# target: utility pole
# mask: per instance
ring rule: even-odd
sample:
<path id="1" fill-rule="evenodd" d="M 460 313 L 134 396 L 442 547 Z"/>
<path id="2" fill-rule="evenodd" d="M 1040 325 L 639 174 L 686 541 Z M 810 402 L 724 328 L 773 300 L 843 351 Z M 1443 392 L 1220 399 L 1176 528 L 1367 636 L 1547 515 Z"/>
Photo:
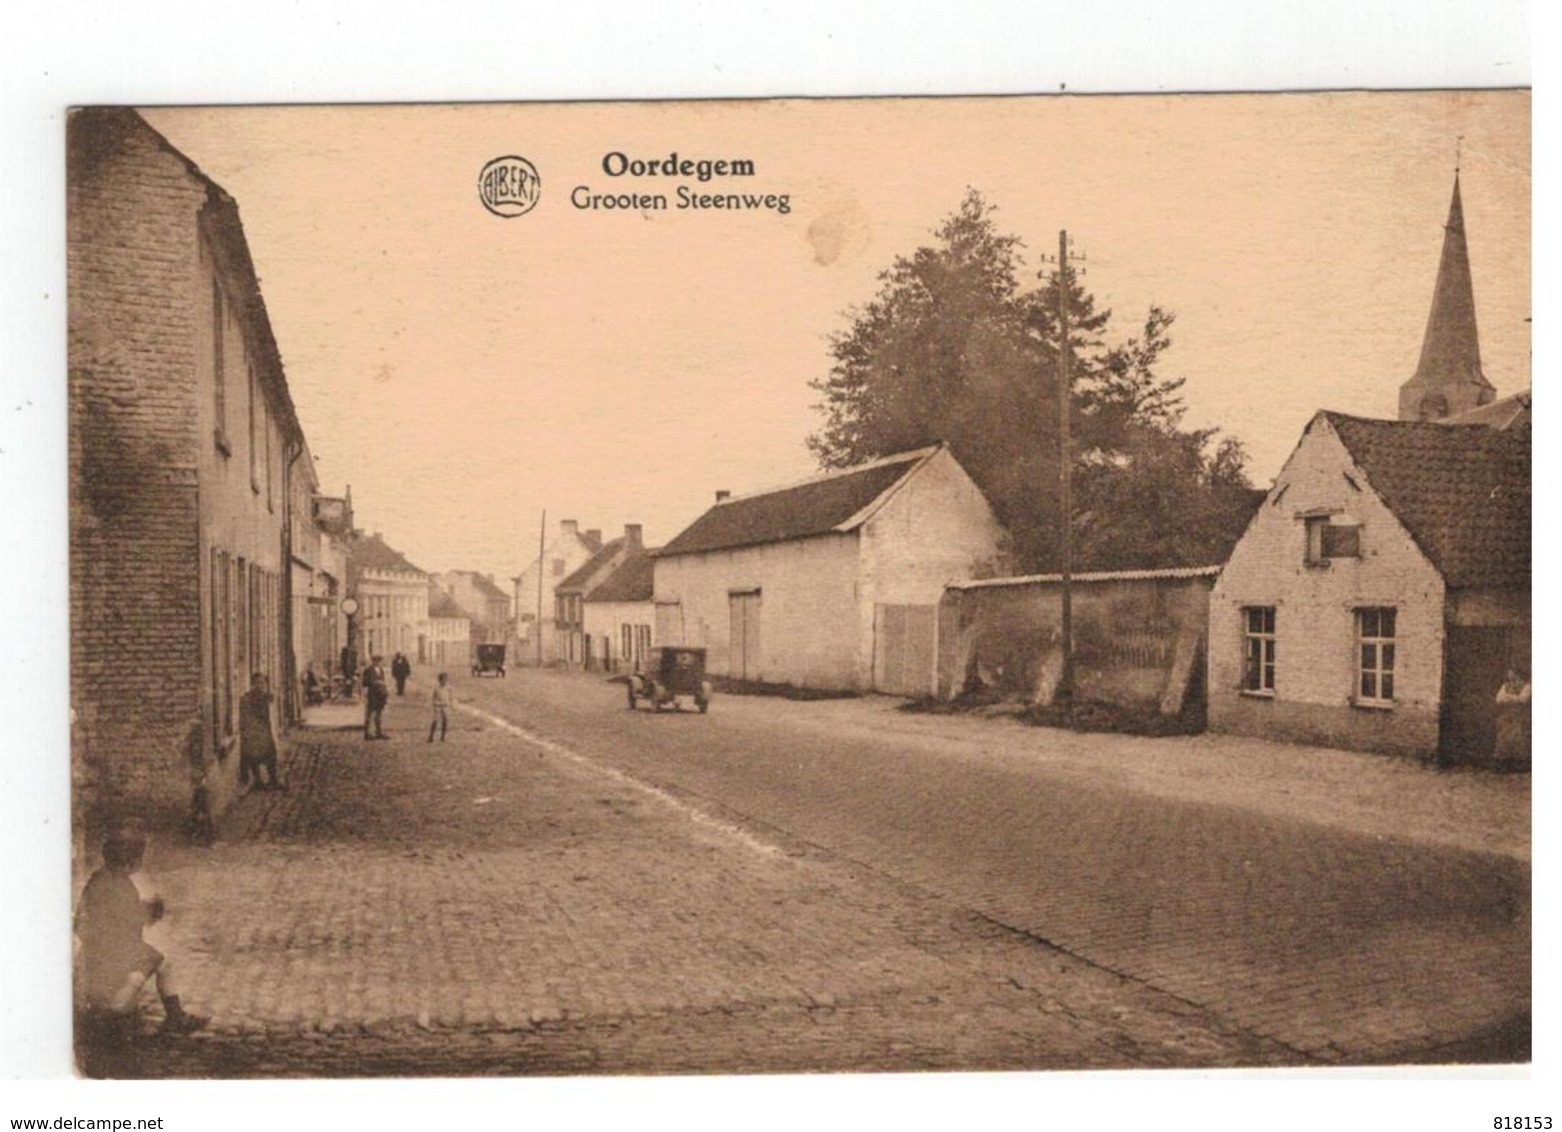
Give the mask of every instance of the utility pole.
<path id="1" fill-rule="evenodd" d="M 1066 230 L 1060 230 L 1057 260 L 1058 318 L 1058 379 L 1061 593 L 1060 635 L 1061 639 L 1061 669 L 1054 699 L 1063 709 L 1066 716 L 1071 714 L 1074 686 L 1072 607 L 1073 540 L 1072 533 L 1071 384 L 1070 364 L 1071 348 L 1069 329 L 1069 240 Z"/>
<path id="2" fill-rule="evenodd" d="M 546 508 L 541 512 L 541 523 L 539 537 L 537 598 L 536 641 L 537 664 L 540 669 L 543 663 L 543 651 L 542 636 L 543 596 L 544 560 L 546 541 Z"/>

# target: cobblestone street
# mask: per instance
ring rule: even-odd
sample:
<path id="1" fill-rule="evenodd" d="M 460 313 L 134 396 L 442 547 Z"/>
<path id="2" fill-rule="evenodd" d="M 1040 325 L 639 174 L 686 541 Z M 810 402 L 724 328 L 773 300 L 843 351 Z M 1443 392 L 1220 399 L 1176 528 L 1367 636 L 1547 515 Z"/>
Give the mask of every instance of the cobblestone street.
<path id="1" fill-rule="evenodd" d="M 764 839 L 694 813 L 668 795 L 538 746 L 462 712 L 447 744 L 426 744 L 412 700 L 392 702 L 389 743 L 365 743 L 352 732 L 302 733 L 285 767 L 289 791 L 247 795 L 226 818 L 221 844 L 209 851 L 164 847 L 151 863 L 172 910 L 156 941 L 182 964 L 190 1002 L 214 1016 L 207 1033 L 177 1042 L 149 1038 L 128 1055 L 92 1066 L 112 1075 L 508 1074 L 1271 1064 L 1295 1062 L 1294 1053 L 1243 1033 L 1176 999 L 1080 962 L 944 901 L 806 847 Z"/>
<path id="2" fill-rule="evenodd" d="M 502 684 L 465 682 L 449 743 L 426 743 L 420 685 L 387 712 L 392 741 L 365 743 L 354 731 L 297 732 L 285 768 L 288 791 L 247 795 L 225 816 L 220 843 L 209 851 L 159 844 L 150 862 L 172 909 L 153 940 L 182 964 L 189 1002 L 214 1016 L 208 1031 L 188 1040 L 148 1040 L 88 1068 L 112 1076 L 641 1073 L 1291 1065 L 1436 1056 L 1527 1009 L 1528 969 L 1508 941 L 1528 931 L 1528 863 L 1440 847 L 1429 859 L 1419 847 L 1154 798 L 1106 782 L 1071 782 L 1063 796 L 1097 816 L 1089 826 L 1052 798 L 1068 778 L 1028 771 L 1035 790 L 991 794 L 999 753 L 978 760 L 938 721 L 877 743 L 904 761 L 899 779 L 886 778 L 865 737 L 837 720 L 831 745 L 805 719 L 830 721 L 833 707 L 723 697 L 708 717 L 626 713 L 618 686 L 589 678 L 519 672 Z M 1397 912 L 1328 947 L 1340 919 L 1367 915 L 1374 899 Z M 1468 986 L 1441 1029 L 1424 1003 L 1454 984 Z M 1344 884 L 1363 868 L 1381 869 L 1377 896 Z M 1254 927 L 1286 900 L 1301 901 L 1274 931 Z M 1036 853 L 1037 822 L 1073 832 Z M 997 734 L 986 721 L 957 721 L 985 745 Z M 1428 929 L 1423 904 L 1459 917 Z M 1314 847 L 1296 869 L 1280 870 L 1301 843 Z M 1369 971 L 1353 972 L 1365 947 L 1379 955 Z M 968 784 L 967 796 L 943 785 L 952 770 Z M 1200 903 L 1225 892 L 1218 918 Z M 1231 845 L 1250 866 L 1232 872 Z M 943 763 L 918 753 L 936 741 Z M 1304 904 L 1329 891 L 1329 908 Z"/>

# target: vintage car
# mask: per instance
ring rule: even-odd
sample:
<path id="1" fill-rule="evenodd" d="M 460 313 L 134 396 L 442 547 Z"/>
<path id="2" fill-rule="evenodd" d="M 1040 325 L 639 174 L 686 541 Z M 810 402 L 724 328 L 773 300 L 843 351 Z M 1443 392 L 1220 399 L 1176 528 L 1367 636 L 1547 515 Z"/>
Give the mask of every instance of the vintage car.
<path id="1" fill-rule="evenodd" d="M 502 678 L 506 675 L 505 664 L 506 648 L 505 644 L 477 644 L 475 648 L 475 654 L 472 665 L 472 675 L 477 676 L 495 674 Z"/>
<path id="2" fill-rule="evenodd" d="M 640 700 L 648 701 L 657 712 L 669 704 L 681 711 L 683 698 L 689 698 L 701 713 L 707 712 L 712 698 L 711 684 L 705 679 L 705 649 L 695 647 L 669 646 L 653 648 L 649 651 L 643 669 L 630 676 L 628 686 L 628 706 L 632 711 Z"/>

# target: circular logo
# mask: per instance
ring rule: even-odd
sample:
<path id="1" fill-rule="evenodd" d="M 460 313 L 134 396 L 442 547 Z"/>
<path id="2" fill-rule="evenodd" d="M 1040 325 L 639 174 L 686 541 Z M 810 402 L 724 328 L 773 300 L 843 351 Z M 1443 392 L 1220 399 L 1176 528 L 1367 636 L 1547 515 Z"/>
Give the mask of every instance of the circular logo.
<path id="1" fill-rule="evenodd" d="M 492 159 L 483 166 L 478 177 L 479 198 L 488 211 L 503 218 L 512 218 L 523 215 L 533 209 L 540 199 L 540 178 L 534 165 L 526 158 L 514 155 L 507 155 Z"/>

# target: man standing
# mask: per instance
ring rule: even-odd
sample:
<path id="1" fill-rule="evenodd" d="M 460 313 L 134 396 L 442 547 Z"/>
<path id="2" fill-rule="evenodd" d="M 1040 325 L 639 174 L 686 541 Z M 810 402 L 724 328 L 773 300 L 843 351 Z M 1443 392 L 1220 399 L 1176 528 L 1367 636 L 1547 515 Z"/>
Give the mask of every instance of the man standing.
<path id="1" fill-rule="evenodd" d="M 380 655 L 375 655 L 363 674 L 363 680 L 366 698 L 364 738 L 367 739 L 388 739 L 383 730 L 382 716 L 389 697 L 386 674 Z"/>
<path id="2" fill-rule="evenodd" d="M 252 784 L 254 789 L 280 789 L 277 746 L 272 716 L 273 697 L 269 689 L 269 679 L 262 673 L 252 673 L 251 688 L 240 698 L 239 719 L 240 754 L 239 775 L 241 787 Z M 269 781 L 262 784 L 262 770 Z"/>
<path id="3" fill-rule="evenodd" d="M 405 692 L 405 685 L 412 671 L 409 659 L 402 652 L 398 651 L 393 659 L 391 667 L 391 674 L 395 682 L 397 695 L 402 697 Z"/>

